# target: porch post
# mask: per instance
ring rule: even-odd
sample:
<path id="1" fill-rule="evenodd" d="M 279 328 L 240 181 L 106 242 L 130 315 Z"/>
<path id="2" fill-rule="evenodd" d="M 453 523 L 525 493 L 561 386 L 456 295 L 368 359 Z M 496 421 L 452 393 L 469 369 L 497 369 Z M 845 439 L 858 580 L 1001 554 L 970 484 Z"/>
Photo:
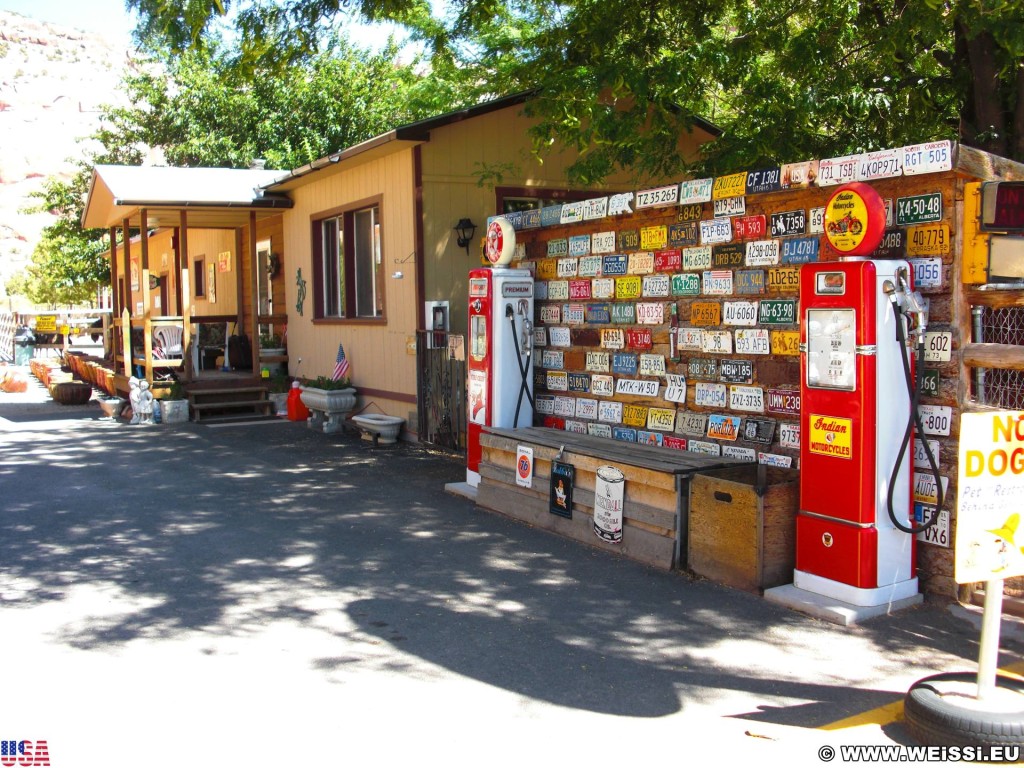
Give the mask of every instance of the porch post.
<path id="1" fill-rule="evenodd" d="M 188 248 L 188 236 L 187 213 L 185 209 L 181 209 L 179 213 L 180 217 L 176 256 L 179 279 L 179 298 L 183 323 L 183 336 L 182 345 L 185 368 L 188 380 L 192 380 L 194 376 L 194 367 L 191 363 L 195 361 L 195 357 L 191 353 L 191 342 L 192 326 L 191 319 L 193 314 L 192 295 L 192 286 L 190 280 L 191 268 L 191 261 Z"/>
<path id="2" fill-rule="evenodd" d="M 116 240 L 117 226 L 109 226 L 110 250 L 111 302 L 111 337 L 104 336 L 104 354 L 109 350 L 112 358 L 116 359 L 116 355 L 121 343 L 118 320 L 122 309 L 121 303 L 122 299 L 118 291 L 118 264 Z"/>
<path id="3" fill-rule="evenodd" d="M 153 381 L 151 320 L 152 320 L 149 260 L 148 225 L 147 209 L 141 208 L 140 213 L 141 273 L 140 280 L 142 292 L 144 313 L 144 354 L 145 376 L 151 385 Z M 161 307 L 161 313 L 165 309 Z"/>
<path id="4" fill-rule="evenodd" d="M 122 344 L 126 352 L 124 360 L 126 377 L 134 376 L 132 353 L 133 355 L 131 317 L 134 313 L 135 309 L 134 291 L 132 285 L 132 272 L 130 238 L 130 218 L 124 218 L 122 224 L 122 249 L 124 258 L 126 275 L 125 288 L 126 305 L 123 309 L 122 316 L 123 321 L 121 331 L 123 338 Z M 124 313 L 125 309 L 128 313 L 127 325 L 124 324 Z"/>
<path id="5" fill-rule="evenodd" d="M 248 250 L 250 266 L 249 274 L 251 303 L 252 329 L 252 338 L 253 342 L 251 346 L 252 353 L 253 371 L 255 375 L 260 376 L 261 372 L 259 365 L 260 354 L 259 335 L 259 321 L 258 264 L 256 242 L 257 232 L 255 211 L 249 211 Z"/>

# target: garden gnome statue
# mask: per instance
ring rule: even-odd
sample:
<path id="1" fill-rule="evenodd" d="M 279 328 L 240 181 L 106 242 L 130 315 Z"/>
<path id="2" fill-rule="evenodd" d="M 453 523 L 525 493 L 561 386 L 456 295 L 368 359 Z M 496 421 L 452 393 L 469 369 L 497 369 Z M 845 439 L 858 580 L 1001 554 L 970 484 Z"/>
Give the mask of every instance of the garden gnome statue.
<path id="1" fill-rule="evenodd" d="M 153 408 L 154 396 L 150 390 L 150 386 L 148 380 L 140 380 L 139 387 L 140 392 L 139 397 L 140 424 L 153 424 Z"/>
<path id="2" fill-rule="evenodd" d="M 129 400 L 132 412 L 130 424 L 139 424 L 141 419 L 141 407 L 140 402 L 141 390 L 139 384 L 139 380 L 134 376 L 129 379 L 130 392 L 129 390 Z"/>

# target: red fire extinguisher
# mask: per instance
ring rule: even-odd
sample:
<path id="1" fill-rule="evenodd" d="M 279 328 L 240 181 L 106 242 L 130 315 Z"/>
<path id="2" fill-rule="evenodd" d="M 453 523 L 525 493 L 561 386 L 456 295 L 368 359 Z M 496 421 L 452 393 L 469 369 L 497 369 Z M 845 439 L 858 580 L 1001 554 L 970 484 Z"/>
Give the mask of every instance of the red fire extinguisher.
<path id="1" fill-rule="evenodd" d="M 290 421 L 304 421 L 309 418 L 310 414 L 308 409 L 301 400 L 301 389 L 298 381 L 293 381 L 290 390 L 287 401 L 287 416 Z"/>

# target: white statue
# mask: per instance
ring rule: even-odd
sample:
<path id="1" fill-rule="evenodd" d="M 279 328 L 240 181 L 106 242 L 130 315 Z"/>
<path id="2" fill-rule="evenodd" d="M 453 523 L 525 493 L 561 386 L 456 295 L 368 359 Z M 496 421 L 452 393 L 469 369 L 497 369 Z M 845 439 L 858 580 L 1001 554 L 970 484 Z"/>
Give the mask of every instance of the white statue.
<path id="1" fill-rule="evenodd" d="M 129 380 L 130 391 L 129 392 L 129 400 L 132 411 L 132 416 L 129 424 L 139 424 L 141 420 L 141 392 L 139 379 L 133 376 Z"/>
<path id="2" fill-rule="evenodd" d="M 140 424 L 153 424 L 153 408 L 154 396 L 150 390 L 150 386 L 148 380 L 141 380 L 139 383 L 139 402 Z"/>

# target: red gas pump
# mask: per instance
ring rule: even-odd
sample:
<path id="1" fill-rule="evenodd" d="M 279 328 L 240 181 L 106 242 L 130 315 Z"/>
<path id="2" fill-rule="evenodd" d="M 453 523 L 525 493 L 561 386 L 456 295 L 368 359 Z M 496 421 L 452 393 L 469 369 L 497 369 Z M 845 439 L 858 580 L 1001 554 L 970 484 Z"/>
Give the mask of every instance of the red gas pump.
<path id="1" fill-rule="evenodd" d="M 911 269 L 903 260 L 857 260 L 803 265 L 800 278 L 801 344 L 801 462 L 795 587 L 857 606 L 887 606 L 898 600 L 919 599 L 915 567 L 910 462 L 904 453 L 911 434 L 911 412 L 917 401 L 910 385 L 914 362 L 905 341 L 912 322 L 920 335 L 927 323 L 919 296 L 911 291 Z"/>
<path id="2" fill-rule="evenodd" d="M 480 434 L 482 426 L 511 427 L 532 426 L 533 413 L 532 374 L 534 291 L 532 274 L 527 270 L 496 267 L 471 270 L 469 274 L 469 320 L 467 484 L 476 488 L 480 482 L 479 467 L 481 457 Z M 491 262 L 499 265 L 509 262 L 514 246 L 514 233 L 504 219 L 496 219 L 488 227 L 487 257 Z"/>

